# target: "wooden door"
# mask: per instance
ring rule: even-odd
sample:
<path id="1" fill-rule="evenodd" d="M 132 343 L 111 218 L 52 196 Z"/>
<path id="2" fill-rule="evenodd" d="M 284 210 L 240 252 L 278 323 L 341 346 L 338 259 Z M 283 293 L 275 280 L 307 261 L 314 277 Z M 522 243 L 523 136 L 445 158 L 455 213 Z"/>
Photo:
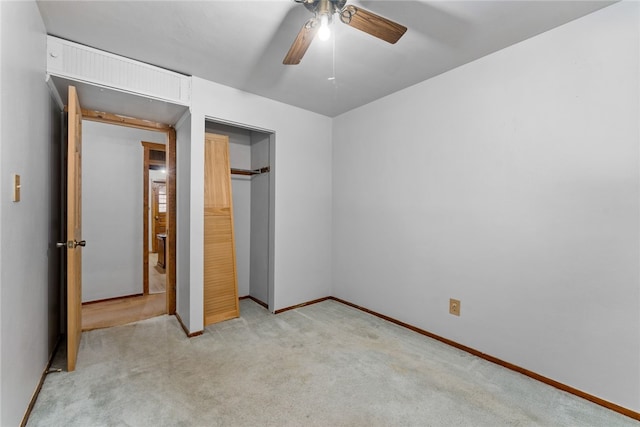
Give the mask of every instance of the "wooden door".
<path id="1" fill-rule="evenodd" d="M 239 316 L 235 249 L 229 151 L 229 140 L 227 136 L 206 133 L 205 137 L 204 182 L 204 326 Z"/>
<path id="2" fill-rule="evenodd" d="M 157 234 L 162 234 L 166 233 L 166 226 L 167 222 L 166 219 L 167 205 L 166 184 L 163 182 L 155 182 L 154 180 L 152 187 L 152 252 L 154 253 L 158 252 L 158 243 Z"/>
<path id="3" fill-rule="evenodd" d="M 82 219 L 81 186 L 82 166 L 81 162 L 82 144 L 82 112 L 75 87 L 69 85 L 68 92 L 68 134 L 67 169 L 67 360 L 67 368 L 69 372 L 75 370 L 77 355 L 81 337 L 82 325 L 81 319 L 82 261 L 82 248 L 85 243 L 82 239 Z"/>

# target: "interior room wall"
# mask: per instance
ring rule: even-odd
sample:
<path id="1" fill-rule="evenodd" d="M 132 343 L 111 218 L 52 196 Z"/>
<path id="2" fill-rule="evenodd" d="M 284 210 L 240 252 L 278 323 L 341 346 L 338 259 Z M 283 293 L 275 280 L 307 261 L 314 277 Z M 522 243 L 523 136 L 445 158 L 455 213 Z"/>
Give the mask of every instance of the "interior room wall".
<path id="1" fill-rule="evenodd" d="M 256 175 L 251 179 L 251 248 L 250 271 L 250 295 L 265 304 L 269 304 L 269 272 L 270 236 L 269 232 L 270 216 L 270 187 L 271 173 Z M 259 169 L 270 165 L 270 134 L 253 131 L 251 135 L 251 169 Z"/>
<path id="2" fill-rule="evenodd" d="M 61 147 L 60 109 L 51 98 L 45 80 L 46 43 L 45 30 L 35 2 L 0 2 L 0 165 L 0 228 L 1 232 L 0 247 L 1 260 L 0 279 L 0 343 L 0 425 L 14 426 L 19 425 L 60 333 L 60 285 L 58 270 L 61 253 L 56 247 L 60 229 L 59 195 L 59 155 Z M 11 177 L 15 173 L 21 176 L 21 202 L 12 202 Z"/>
<path id="3" fill-rule="evenodd" d="M 82 190 L 83 206 L 83 238 L 88 242 L 83 251 L 83 281 L 82 298 L 84 302 L 143 293 L 142 257 L 143 243 L 142 203 L 143 195 L 143 148 L 140 141 L 165 143 L 167 134 L 83 120 L 83 186 Z"/>
<path id="4" fill-rule="evenodd" d="M 192 80 L 191 197 L 191 228 L 193 236 L 203 235 L 203 165 L 205 118 L 223 122 L 237 123 L 275 133 L 275 171 L 272 175 L 275 183 L 275 225 L 274 310 L 330 295 L 331 288 L 331 119 L 327 117 L 195 77 Z M 202 329 L 202 313 L 194 313 L 194 309 L 202 310 L 202 244 L 194 245 L 192 241 L 190 257 L 191 291 L 193 295 L 191 311 L 191 328 Z"/>
<path id="5" fill-rule="evenodd" d="M 639 4 L 624 1 L 335 118 L 333 138 L 333 271 L 334 295 L 408 323 L 633 410 L 640 411 L 639 150 Z M 449 298 L 461 299 L 461 317 L 448 314 Z"/>
<path id="6" fill-rule="evenodd" d="M 190 274 L 191 268 L 190 256 L 191 244 L 191 226 L 190 222 L 191 212 L 191 176 L 190 172 L 191 156 L 191 115 L 188 110 L 176 125 L 176 220 L 177 224 L 176 233 L 176 311 L 184 325 L 190 331 L 195 331 L 190 327 L 191 317 L 191 278 Z"/>

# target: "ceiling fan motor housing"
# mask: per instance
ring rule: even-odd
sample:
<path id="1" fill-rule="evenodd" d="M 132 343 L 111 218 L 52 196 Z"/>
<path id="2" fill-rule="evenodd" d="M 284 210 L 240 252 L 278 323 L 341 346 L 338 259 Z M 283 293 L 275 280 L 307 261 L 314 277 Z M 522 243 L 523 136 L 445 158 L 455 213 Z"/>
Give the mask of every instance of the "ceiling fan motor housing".
<path id="1" fill-rule="evenodd" d="M 306 8 L 317 16 L 327 14 L 330 16 L 341 11 L 346 4 L 347 0 L 305 0 L 303 4 Z"/>

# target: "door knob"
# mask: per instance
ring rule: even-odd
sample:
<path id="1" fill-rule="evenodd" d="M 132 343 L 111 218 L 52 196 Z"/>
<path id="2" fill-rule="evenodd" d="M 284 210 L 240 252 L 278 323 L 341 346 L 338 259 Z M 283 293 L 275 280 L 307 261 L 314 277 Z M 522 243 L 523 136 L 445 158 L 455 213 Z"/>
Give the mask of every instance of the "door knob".
<path id="1" fill-rule="evenodd" d="M 78 246 L 85 247 L 86 245 L 86 241 L 84 240 L 79 241 L 79 242 L 75 240 L 72 241 L 70 240 L 66 242 L 58 242 L 56 243 L 56 247 L 60 247 L 58 248 L 65 247 L 71 249 L 72 249 Z"/>

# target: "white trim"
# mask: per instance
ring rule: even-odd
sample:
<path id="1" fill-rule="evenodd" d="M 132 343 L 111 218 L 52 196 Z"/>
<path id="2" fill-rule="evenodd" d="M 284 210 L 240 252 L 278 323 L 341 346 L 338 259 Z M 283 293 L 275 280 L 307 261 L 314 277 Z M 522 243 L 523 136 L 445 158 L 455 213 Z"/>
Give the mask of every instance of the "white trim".
<path id="1" fill-rule="evenodd" d="M 61 111 L 64 110 L 64 103 L 52 79 L 50 74 L 46 74 L 45 80 L 49 88 L 50 93 L 53 98 L 56 102 Z"/>
<path id="2" fill-rule="evenodd" d="M 191 108 L 188 108 L 176 123 L 175 122 L 174 129 L 178 129 L 183 125 L 186 120 L 190 118 L 191 114 Z"/>
<path id="3" fill-rule="evenodd" d="M 240 123 L 227 120 L 205 115 L 205 121 L 212 121 L 217 123 L 247 130 L 261 132 L 267 134 L 275 134 L 275 131 L 250 125 Z"/>
<path id="4" fill-rule="evenodd" d="M 191 77 L 186 75 L 131 59 L 106 52 L 80 44 L 51 36 L 47 36 L 47 70 L 48 74 L 112 89 L 127 93 L 132 93 L 150 98 L 187 106 L 191 103 Z"/>

